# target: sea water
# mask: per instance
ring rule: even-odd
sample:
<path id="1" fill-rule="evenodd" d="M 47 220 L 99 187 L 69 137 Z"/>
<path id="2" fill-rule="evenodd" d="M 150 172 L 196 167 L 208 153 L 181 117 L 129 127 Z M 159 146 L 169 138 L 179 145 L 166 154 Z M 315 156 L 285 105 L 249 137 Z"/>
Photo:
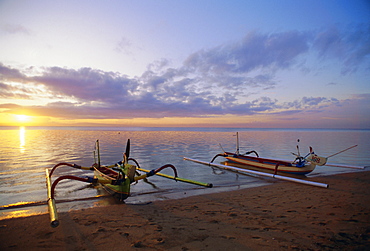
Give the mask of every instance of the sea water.
<path id="1" fill-rule="evenodd" d="M 229 172 L 183 160 L 183 156 L 209 162 L 217 154 L 224 150 L 234 152 L 236 148 L 236 131 L 239 135 L 239 145 L 241 154 L 254 149 L 262 157 L 295 160 L 291 152 L 298 153 L 297 144 L 301 154 L 306 155 L 310 145 L 319 156 L 329 156 L 354 145 L 358 146 L 328 159 L 330 163 L 363 166 L 370 166 L 370 130 L 274 129 L 216 128 L 175 128 L 63 127 L 0 127 L 0 218 L 17 217 L 43 213 L 47 213 L 46 196 L 45 170 L 60 162 L 75 163 L 82 166 L 91 166 L 94 162 L 94 149 L 96 139 L 100 142 L 101 163 L 111 165 L 121 160 L 126 147 L 127 138 L 131 140 L 130 157 L 136 159 L 142 168 L 152 170 L 168 163 L 176 166 L 179 177 L 213 184 L 214 188 L 207 188 L 154 176 L 149 178 L 147 182 L 141 181 L 131 186 L 131 196 L 124 202 L 134 204 L 146 203 L 156 200 L 180 198 L 187 196 L 233 190 L 271 184 L 278 181 L 272 179 Z M 59 183 L 56 189 L 56 198 L 59 212 L 116 203 L 100 186 L 95 186 L 72 180 L 66 180 Z M 355 169 L 324 166 L 315 169 L 308 177 L 331 175 L 339 173 L 359 171 Z M 55 170 L 52 180 L 61 175 L 93 176 L 92 171 L 83 171 L 65 166 Z M 173 175 L 172 169 L 165 169 L 163 173 Z M 216 162 L 222 161 L 221 156 Z M 13 207 L 18 203 L 20 207 Z"/>

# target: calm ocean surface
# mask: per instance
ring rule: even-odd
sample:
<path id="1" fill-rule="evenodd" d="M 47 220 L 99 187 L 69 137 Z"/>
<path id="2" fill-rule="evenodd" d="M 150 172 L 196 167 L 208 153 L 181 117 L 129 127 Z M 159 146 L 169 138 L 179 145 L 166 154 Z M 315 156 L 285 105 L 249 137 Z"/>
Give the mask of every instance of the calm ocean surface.
<path id="1" fill-rule="evenodd" d="M 122 154 L 125 150 L 127 138 L 131 138 L 131 151 L 130 156 L 138 161 L 142 168 L 153 169 L 169 163 L 176 166 L 180 177 L 214 184 L 214 188 L 206 188 L 162 178 L 157 176 L 148 178 L 151 183 L 141 182 L 131 186 L 132 196 L 127 199 L 126 203 L 138 204 L 158 200 L 177 198 L 193 195 L 240 189 L 279 182 L 275 180 L 214 170 L 210 167 L 182 160 L 184 156 L 210 162 L 213 156 L 221 152 L 219 144 L 227 151 L 235 151 L 236 145 L 235 132 L 239 131 L 240 149 L 241 153 L 251 150 L 257 151 L 261 157 L 269 157 L 294 160 L 292 152 L 296 152 L 297 139 L 300 139 L 300 149 L 302 154 L 306 154 L 310 145 L 318 155 L 327 156 L 357 144 L 357 147 L 329 159 L 330 163 L 364 166 L 370 166 L 370 130 L 324 130 L 290 129 L 188 128 L 139 128 L 49 127 L 0 127 L 0 219 L 4 218 L 17 217 L 47 212 L 47 206 L 42 203 L 46 201 L 45 169 L 50 168 L 60 162 L 75 163 L 84 166 L 90 166 L 93 162 L 94 143 L 98 138 L 100 142 L 102 164 L 113 164 L 122 159 Z M 116 203 L 112 198 L 106 195 L 104 189 L 76 181 L 63 181 L 58 184 L 56 196 L 58 211 L 65 211 Z M 318 167 L 307 177 L 337 174 L 338 173 L 360 171 L 355 169 L 324 166 Z M 92 172 L 79 170 L 67 167 L 58 168 L 52 177 L 69 174 L 80 176 L 92 176 Z M 5 210 L 5 206 L 20 202 L 35 202 L 42 205 L 34 206 L 25 206 Z M 165 170 L 164 173 L 171 174 L 171 170 Z M 102 194 L 101 198 L 90 199 Z M 76 200 L 81 198 L 91 198 L 87 200 Z M 57 203 L 66 200 L 71 202 Z"/>

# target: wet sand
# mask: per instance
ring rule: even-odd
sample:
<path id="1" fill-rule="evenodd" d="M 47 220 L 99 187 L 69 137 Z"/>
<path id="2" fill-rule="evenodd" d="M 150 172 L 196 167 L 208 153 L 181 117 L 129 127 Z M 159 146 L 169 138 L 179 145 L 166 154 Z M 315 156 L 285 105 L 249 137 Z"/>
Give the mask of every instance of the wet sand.
<path id="1" fill-rule="evenodd" d="M 60 227 L 50 228 L 48 214 L 0 221 L 0 250 L 73 250 L 233 250 L 370 250 L 370 171 L 363 171 L 332 176 L 311 178 L 312 180 L 329 184 L 328 189 L 281 181 L 266 186 L 221 193 L 190 197 L 176 200 L 158 201 L 144 205 L 116 205 L 69 212 L 60 214 Z"/>

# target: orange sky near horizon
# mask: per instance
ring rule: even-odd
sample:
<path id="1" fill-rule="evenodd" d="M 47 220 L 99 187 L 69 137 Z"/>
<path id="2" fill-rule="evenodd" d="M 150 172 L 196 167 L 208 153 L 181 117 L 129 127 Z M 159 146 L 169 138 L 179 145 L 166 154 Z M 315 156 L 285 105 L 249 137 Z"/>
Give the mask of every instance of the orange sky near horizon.
<path id="1" fill-rule="evenodd" d="M 354 120 L 360 121 L 359 115 L 355 115 L 351 120 L 347 117 L 336 118 L 329 115 L 336 115 L 331 111 L 325 112 L 318 117 L 311 117 L 308 121 L 307 118 L 311 114 L 300 114 L 293 117 L 289 115 L 283 116 L 279 115 L 263 114 L 246 116 L 232 115 L 193 117 L 181 117 L 149 118 L 113 119 L 64 119 L 42 116 L 38 116 L 22 114 L 0 114 L 0 126 L 88 126 L 111 127 L 215 127 L 226 128 L 224 127 L 237 128 L 310 128 L 355 129 L 366 129 L 366 127 L 353 127 Z M 332 125 L 337 123 L 337 127 Z"/>

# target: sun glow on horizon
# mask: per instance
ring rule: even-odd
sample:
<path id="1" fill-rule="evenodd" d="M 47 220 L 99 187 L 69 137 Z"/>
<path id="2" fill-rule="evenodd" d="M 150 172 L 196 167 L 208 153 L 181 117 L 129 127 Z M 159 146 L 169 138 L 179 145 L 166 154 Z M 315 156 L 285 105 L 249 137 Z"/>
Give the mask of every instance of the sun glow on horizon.
<path id="1" fill-rule="evenodd" d="M 16 120 L 19 122 L 27 122 L 31 121 L 31 116 L 21 114 L 19 115 L 15 115 Z"/>

